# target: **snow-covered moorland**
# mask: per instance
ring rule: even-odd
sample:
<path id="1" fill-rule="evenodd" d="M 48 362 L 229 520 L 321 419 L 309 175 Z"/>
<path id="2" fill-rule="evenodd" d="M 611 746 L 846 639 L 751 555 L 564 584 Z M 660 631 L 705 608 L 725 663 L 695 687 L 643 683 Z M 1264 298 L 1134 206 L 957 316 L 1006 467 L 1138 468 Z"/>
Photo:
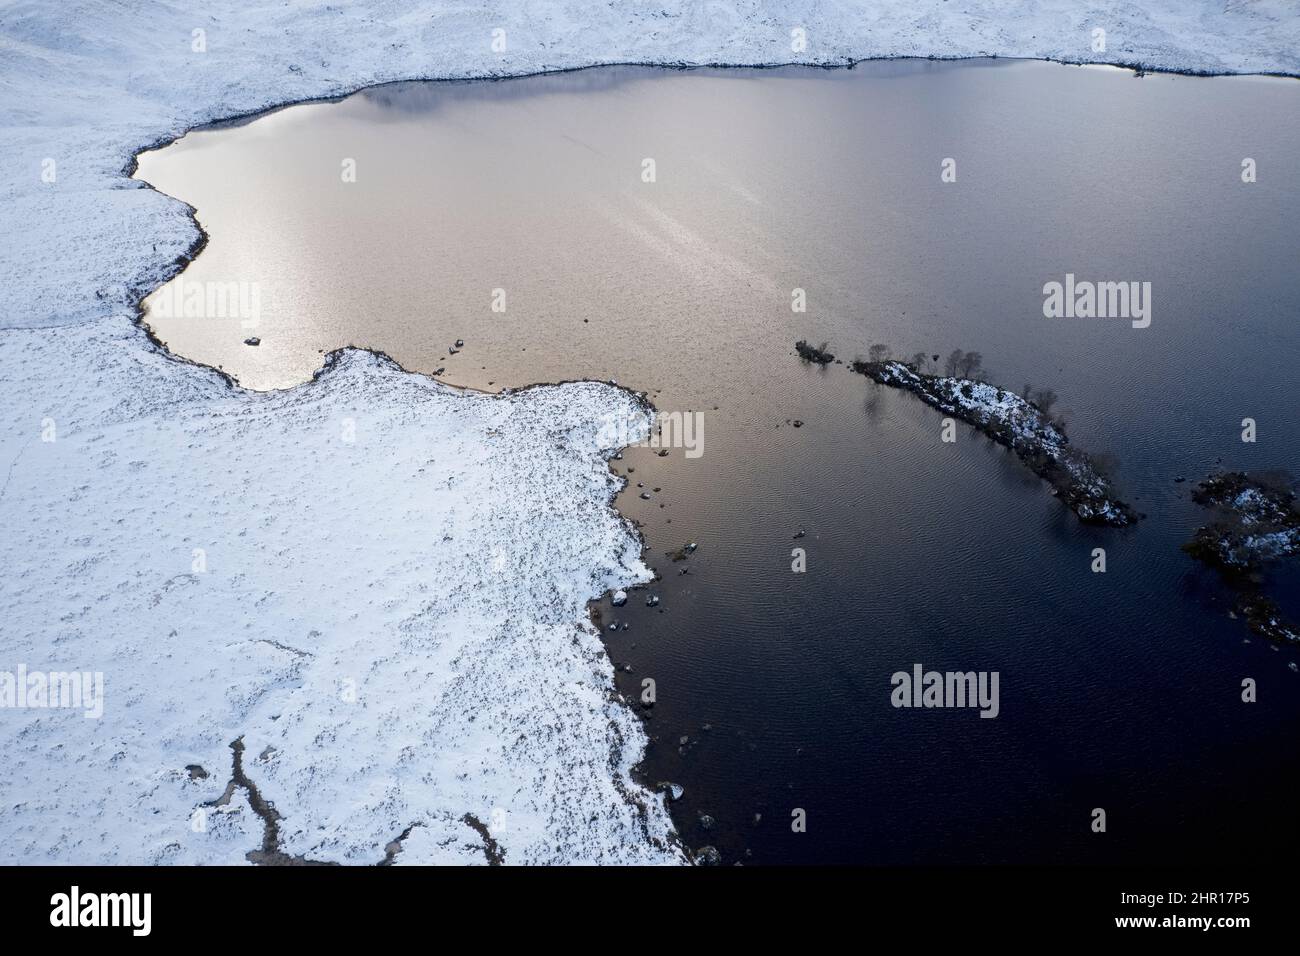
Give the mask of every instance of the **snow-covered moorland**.
<path id="1" fill-rule="evenodd" d="M 132 322 L 138 299 L 175 272 L 199 235 L 186 207 L 126 177 L 133 153 L 207 121 L 401 78 L 500 75 L 611 62 L 840 63 L 872 55 L 1029 56 L 1215 72 L 1300 72 L 1300 22 L 1290 1 L 1012 0 L 737 3 L 444 3 L 416 0 L 339 4 L 213 0 L 205 3 L 12 0 L 0 3 L 0 150 L 5 201 L 0 206 L 0 519 L 0 669 L 103 671 L 106 697 L 102 720 L 68 709 L 0 709 L 0 826 L 5 862 L 240 862 L 262 843 L 264 826 L 241 788 L 215 807 L 231 776 L 232 742 L 242 740 L 244 775 L 276 809 L 282 852 L 330 861 L 377 862 L 397 835 L 408 832 L 396 862 L 485 861 L 484 825 L 507 863 L 557 860 L 680 861 L 662 803 L 629 778 L 645 737 L 613 693 L 612 671 L 583 614 L 587 598 L 646 578 L 633 533 L 611 510 L 596 424 L 604 415 L 638 414 L 628 393 L 603 385 L 548 386 L 497 399 L 455 392 L 366 353 L 342 352 L 313 384 L 260 396 L 158 351 Z M 790 49 L 794 28 L 806 31 L 806 50 Z M 1094 29 L 1106 30 L 1107 50 L 1093 51 Z"/>
<path id="2" fill-rule="evenodd" d="M 415 825 L 396 861 L 484 862 L 483 842 L 464 816 L 490 827 L 508 862 L 669 860 L 675 858 L 661 801 L 631 785 L 629 772 L 644 743 L 638 720 L 612 693 L 613 671 L 593 628 L 582 625 L 589 597 L 648 578 L 637 540 L 608 505 L 616 480 L 605 465 L 599 435 L 605 415 L 650 420 L 634 395 L 598 382 L 543 386 L 502 397 L 460 393 L 365 351 L 340 352 L 312 386 L 271 393 L 232 391 L 220 376 L 138 346 L 135 326 L 118 318 L 80 327 L 12 332 L 3 354 L 0 397 L 7 434 L 31 434 L 14 452 L 4 492 L 3 670 L 81 671 L 104 674 L 104 717 L 87 720 L 79 709 L 0 711 L 5 766 L 3 829 L 8 862 L 236 862 L 261 845 L 262 825 L 247 808 L 204 810 L 231 779 L 232 741 L 244 740 L 243 771 L 278 811 L 282 852 L 318 859 L 375 864 L 398 834 Z M 59 390 L 47 391 L 45 351 L 61 352 Z"/>

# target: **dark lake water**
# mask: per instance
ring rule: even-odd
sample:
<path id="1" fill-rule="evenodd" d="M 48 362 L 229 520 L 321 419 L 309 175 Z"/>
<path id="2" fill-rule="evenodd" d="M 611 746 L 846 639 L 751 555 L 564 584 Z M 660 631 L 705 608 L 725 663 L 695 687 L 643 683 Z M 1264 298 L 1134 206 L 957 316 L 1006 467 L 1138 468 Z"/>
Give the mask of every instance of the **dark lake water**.
<path id="1" fill-rule="evenodd" d="M 607 378 L 649 392 L 661 413 L 701 413 L 701 455 L 630 448 L 615 469 L 635 472 L 616 505 L 642 526 L 662 603 L 603 612 L 631 625 L 606 639 L 630 697 L 648 676 L 658 684 L 644 777 L 685 787 L 673 810 L 687 844 L 716 844 L 726 862 L 1254 862 L 1293 854 L 1300 696 L 1297 651 L 1251 637 L 1218 582 L 1178 550 L 1203 517 L 1188 498 L 1193 480 L 1218 466 L 1299 468 L 1300 262 L 1300 83 L 1282 79 L 1173 77 L 1039 63 L 890 61 L 844 71 L 607 69 L 496 82 L 397 84 L 193 134 L 141 159 L 138 177 L 193 204 L 211 242 L 180 281 L 255 284 L 260 320 L 160 317 L 154 295 L 147 320 L 176 353 L 224 368 L 253 389 L 306 381 L 327 349 L 369 345 L 453 384 L 491 389 L 572 378 Z M 1133 530 L 1086 529 L 1008 454 L 964 427 L 945 445 L 935 411 L 836 366 L 807 367 L 792 355 L 796 338 L 824 341 L 847 361 L 880 341 L 901 354 L 980 350 L 990 380 L 1018 391 L 1027 382 L 1057 391 L 1075 443 L 1117 457 L 1119 489 L 1148 518 Z M 918 662 L 930 669 L 999 671 L 1001 714 L 892 708 L 890 676 Z M 1065 277 L 1152 283 L 1152 321 L 1044 318 L 1042 285 Z M 1300 617 L 1300 573 L 1274 573 L 1271 592 Z M 690 540 L 700 548 L 684 565 L 664 555 Z M 1241 702 L 1242 678 L 1258 681 L 1258 703 Z M 791 572 L 791 548 L 806 549 L 807 573 Z M 1095 547 L 1107 549 L 1107 574 L 1090 572 Z M 1107 810 L 1107 833 L 1090 832 L 1094 807 Z M 1259 423 L 1256 443 L 1240 441 L 1245 417 Z M 1255 160 L 1258 181 L 1242 183 L 1242 159 Z M 806 810 L 807 832 L 791 832 L 793 809 Z M 956 160 L 957 182 L 940 181 L 944 159 Z M 807 312 L 791 311 L 793 289 L 805 290 Z"/>

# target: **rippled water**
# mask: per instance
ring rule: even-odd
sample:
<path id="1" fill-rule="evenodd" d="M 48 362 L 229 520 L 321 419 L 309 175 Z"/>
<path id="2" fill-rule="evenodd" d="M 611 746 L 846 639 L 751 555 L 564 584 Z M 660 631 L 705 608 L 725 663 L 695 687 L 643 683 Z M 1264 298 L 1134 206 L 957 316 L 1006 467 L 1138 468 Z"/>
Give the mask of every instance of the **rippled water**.
<path id="1" fill-rule="evenodd" d="M 642 525 L 663 603 L 603 612 L 631 626 L 606 638 L 629 696 L 652 676 L 658 690 L 644 775 L 686 787 L 673 811 L 688 843 L 757 862 L 1095 862 L 1253 860 L 1281 855 L 1297 834 L 1290 806 L 1300 708 L 1296 653 L 1250 637 L 1215 580 L 1177 550 L 1202 517 L 1174 478 L 1229 467 L 1300 467 L 1294 371 L 1300 361 L 1296 223 L 1300 218 L 1300 84 L 1282 79 L 1172 77 L 1038 63 L 889 61 L 845 71 L 601 69 L 503 82 L 395 84 L 199 132 L 141 158 L 138 177 L 193 204 L 211 241 L 180 283 L 244 283 L 258 291 L 259 320 L 162 317 L 152 296 L 146 320 L 177 354 L 222 367 L 251 388 L 281 388 L 307 379 L 330 348 L 368 345 L 454 384 L 493 389 L 567 378 L 610 378 L 650 393 L 661 412 L 702 414 L 702 455 L 631 448 L 615 468 L 634 472 L 617 506 Z M 980 350 L 990 379 L 1018 391 L 1026 382 L 1058 391 L 1076 443 L 1119 458 L 1118 486 L 1149 518 L 1133 531 L 1086 529 L 1010 456 L 965 428 L 943 445 L 935 412 L 834 365 L 819 370 L 792 357 L 795 339 L 826 340 L 846 361 L 880 341 L 901 354 Z M 889 675 L 912 666 L 1000 672 L 1001 714 L 891 708 Z M 1070 272 L 1083 279 L 1152 282 L 1153 322 L 1043 318 L 1041 286 Z M 1300 615 L 1300 574 L 1275 574 L 1274 593 Z M 700 549 L 684 564 L 664 554 L 693 539 Z M 1239 701 L 1245 676 L 1259 681 L 1259 703 Z M 1090 832 L 1092 808 L 1108 810 L 1108 833 Z M 1259 442 L 1240 442 L 1242 418 L 1258 421 Z M 1094 547 L 1107 549 L 1108 573 L 1090 573 Z M 791 548 L 806 549 L 808 572 L 791 573 Z M 807 810 L 807 833 L 790 832 L 792 809 Z M 1241 182 L 1243 158 L 1256 160 L 1258 182 Z M 943 159 L 956 159 L 957 182 L 940 182 Z M 793 289 L 806 291 L 807 312 L 791 311 Z"/>

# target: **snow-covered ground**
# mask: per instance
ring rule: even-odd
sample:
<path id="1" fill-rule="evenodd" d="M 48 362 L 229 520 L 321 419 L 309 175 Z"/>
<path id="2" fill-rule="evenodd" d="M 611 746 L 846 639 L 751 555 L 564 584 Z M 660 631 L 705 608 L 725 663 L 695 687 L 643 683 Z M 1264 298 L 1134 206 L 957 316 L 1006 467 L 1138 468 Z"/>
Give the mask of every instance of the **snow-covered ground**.
<path id="1" fill-rule="evenodd" d="M 554 860 L 679 861 L 663 805 L 628 776 L 645 742 L 638 723 L 613 695 L 612 671 L 583 615 L 586 599 L 646 578 L 633 533 L 610 509 L 597 425 L 606 415 L 638 414 L 630 395 L 609 386 L 573 384 L 494 398 L 458 393 L 364 353 L 346 352 L 313 383 L 265 396 L 232 389 L 219 375 L 161 354 L 130 321 L 138 298 L 170 276 L 198 233 L 184 206 L 126 177 L 133 152 L 207 121 L 401 78 L 512 74 L 609 62 L 839 63 L 875 55 L 1024 56 L 1202 71 L 1300 73 L 1300 17 L 1292 0 L 969 0 L 593 3 L 576 0 L 466 4 L 408 0 L 323 4 L 303 0 L 174 2 L 0 1 L 0 276 L 6 294 L 0 302 L 0 669 L 103 671 L 104 716 L 92 721 L 73 709 L 0 709 L 0 835 L 4 862 L 241 862 L 263 832 L 241 790 L 226 807 L 205 809 L 230 780 L 231 741 L 244 739 L 244 771 L 279 814 L 283 850 L 317 859 L 375 863 L 393 838 L 414 825 L 396 861 L 484 861 L 481 820 L 510 863 Z M 1095 29 L 1106 30 L 1106 51 L 1093 51 Z M 804 30 L 806 49 L 791 49 L 794 29 Z"/>
<path id="2" fill-rule="evenodd" d="M 280 814 L 284 852 L 316 859 L 375 863 L 398 834 L 419 824 L 398 860 L 484 862 L 482 840 L 462 819 L 468 813 L 490 828 L 509 862 L 673 860 L 662 803 L 630 785 L 629 772 L 644 743 L 638 720 L 612 695 L 613 671 L 593 628 L 581 626 L 588 598 L 649 577 L 635 537 L 607 503 L 617 481 L 604 464 L 600 437 L 606 415 L 631 416 L 648 435 L 649 417 L 632 394 L 598 382 L 543 386 L 500 398 L 454 390 L 367 352 L 346 350 L 309 386 L 272 393 L 233 392 L 219 376 L 144 347 L 128 319 L 110 319 L 84 326 L 10 332 L 0 361 L 0 402 L 6 434 L 21 436 L 4 489 L 1 670 L 81 671 L 104 674 L 104 715 L 97 721 L 72 708 L 0 711 L 4 859 L 9 862 L 236 862 L 261 843 L 261 824 L 245 807 L 192 826 L 195 811 L 221 794 L 231 776 L 231 741 L 244 738 L 243 770 Z M 59 382 L 50 389 L 51 349 L 58 353 Z M 210 776 L 193 782 L 186 766 L 200 765 Z"/>

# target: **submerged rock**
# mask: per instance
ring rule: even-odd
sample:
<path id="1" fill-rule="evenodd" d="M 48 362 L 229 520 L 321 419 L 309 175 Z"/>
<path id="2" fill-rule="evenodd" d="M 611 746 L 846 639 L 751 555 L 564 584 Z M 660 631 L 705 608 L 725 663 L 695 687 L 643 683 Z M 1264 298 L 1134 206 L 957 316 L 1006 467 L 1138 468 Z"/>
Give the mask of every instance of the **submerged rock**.
<path id="1" fill-rule="evenodd" d="M 697 548 L 696 542 L 691 542 L 673 551 L 664 553 L 674 562 L 686 560 Z"/>

